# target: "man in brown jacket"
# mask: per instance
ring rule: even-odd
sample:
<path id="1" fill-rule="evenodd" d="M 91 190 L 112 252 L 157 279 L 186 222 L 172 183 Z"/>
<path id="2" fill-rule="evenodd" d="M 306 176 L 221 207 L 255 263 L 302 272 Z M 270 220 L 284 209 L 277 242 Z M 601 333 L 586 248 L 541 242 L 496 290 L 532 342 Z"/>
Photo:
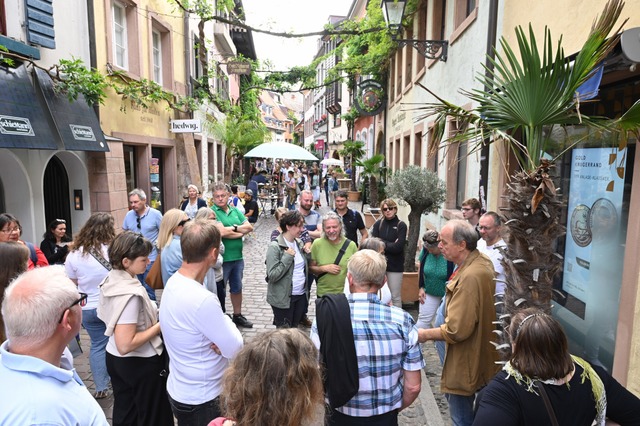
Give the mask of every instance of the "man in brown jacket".
<path id="1" fill-rule="evenodd" d="M 473 421 L 473 404 L 475 393 L 489 382 L 499 369 L 495 362 L 499 357 L 492 343 L 495 317 L 494 296 L 495 291 L 494 270 L 491 261 L 476 249 L 478 236 L 472 225 L 463 220 L 451 220 L 441 230 L 439 247 L 444 257 L 455 264 L 456 268 L 446 287 L 445 322 L 440 328 L 419 329 L 419 340 L 422 344 L 428 340 L 444 340 L 446 344 L 446 351 L 441 380 L 441 390 L 446 396 L 449 403 L 451 418 L 455 426 L 471 425 Z"/>

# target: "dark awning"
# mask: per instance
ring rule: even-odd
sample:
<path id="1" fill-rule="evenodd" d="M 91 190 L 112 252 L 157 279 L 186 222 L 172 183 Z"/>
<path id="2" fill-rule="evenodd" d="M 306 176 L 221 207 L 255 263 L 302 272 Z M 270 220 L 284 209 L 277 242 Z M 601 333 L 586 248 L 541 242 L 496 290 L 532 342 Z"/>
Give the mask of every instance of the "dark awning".
<path id="1" fill-rule="evenodd" d="M 76 101 L 70 101 L 65 95 L 55 93 L 53 82 L 47 73 L 36 68 L 37 84 L 43 95 L 57 131 L 67 150 L 84 151 L 110 151 L 106 142 L 97 117 L 94 111 L 86 102 L 83 96 L 79 95 Z"/>
<path id="2" fill-rule="evenodd" d="M 56 139 L 52 133 L 45 114 L 38 101 L 32 84 L 24 66 L 13 69 L 0 66 L 0 147 L 6 148 L 33 149 L 57 149 Z"/>

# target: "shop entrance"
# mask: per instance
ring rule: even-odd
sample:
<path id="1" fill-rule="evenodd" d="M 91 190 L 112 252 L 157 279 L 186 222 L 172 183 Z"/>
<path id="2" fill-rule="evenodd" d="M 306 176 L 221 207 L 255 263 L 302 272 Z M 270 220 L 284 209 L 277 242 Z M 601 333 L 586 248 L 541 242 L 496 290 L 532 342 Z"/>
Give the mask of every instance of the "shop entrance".
<path id="1" fill-rule="evenodd" d="M 66 221 L 69 232 L 73 229 L 71 221 L 71 201 L 69 195 L 69 181 L 67 172 L 65 166 L 57 156 L 53 156 L 47 165 L 44 175 L 43 184 L 43 194 L 45 210 L 45 223 L 41 229 L 45 229 L 48 224 L 55 219 L 62 219 Z"/>

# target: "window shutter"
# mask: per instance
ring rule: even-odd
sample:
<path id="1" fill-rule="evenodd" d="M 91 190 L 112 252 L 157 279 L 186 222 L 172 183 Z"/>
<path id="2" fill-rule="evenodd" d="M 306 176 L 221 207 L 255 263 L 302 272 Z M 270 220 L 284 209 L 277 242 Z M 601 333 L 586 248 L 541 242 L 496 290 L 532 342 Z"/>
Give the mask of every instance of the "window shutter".
<path id="1" fill-rule="evenodd" d="M 46 48 L 55 49 L 55 37 L 53 11 L 52 0 L 26 0 L 27 38 L 28 42 L 32 44 L 39 45 Z"/>

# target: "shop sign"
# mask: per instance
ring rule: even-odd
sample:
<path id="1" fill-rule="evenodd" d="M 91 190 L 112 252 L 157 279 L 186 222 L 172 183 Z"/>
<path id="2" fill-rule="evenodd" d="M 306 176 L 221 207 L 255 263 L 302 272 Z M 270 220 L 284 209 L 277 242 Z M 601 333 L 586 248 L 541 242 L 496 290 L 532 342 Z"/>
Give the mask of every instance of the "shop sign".
<path id="1" fill-rule="evenodd" d="M 189 119 L 187 120 L 170 120 L 170 131 L 173 133 L 201 133 L 201 121 L 198 119 Z"/>
<path id="2" fill-rule="evenodd" d="M 70 126 L 74 139 L 82 141 L 96 141 L 95 135 L 91 127 L 72 124 L 68 126 Z"/>
<path id="3" fill-rule="evenodd" d="M 251 71 L 251 65 L 249 62 L 233 61 L 227 63 L 227 73 L 231 74 L 250 75 Z"/>
<path id="4" fill-rule="evenodd" d="M 0 133 L 5 134 L 13 135 L 30 136 L 35 136 L 32 126 L 28 118 L 8 116 L 4 115 L 0 115 Z"/>

